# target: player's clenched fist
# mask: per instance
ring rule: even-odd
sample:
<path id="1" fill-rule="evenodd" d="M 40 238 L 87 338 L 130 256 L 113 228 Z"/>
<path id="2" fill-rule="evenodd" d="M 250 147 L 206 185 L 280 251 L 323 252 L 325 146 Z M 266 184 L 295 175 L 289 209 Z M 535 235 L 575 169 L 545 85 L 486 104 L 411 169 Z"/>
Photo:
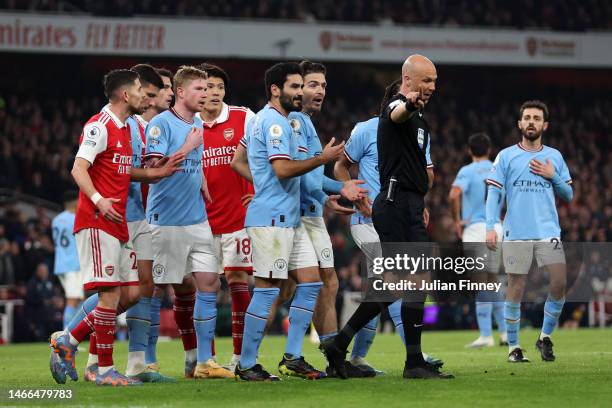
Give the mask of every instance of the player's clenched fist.
<path id="1" fill-rule="evenodd" d="M 412 91 L 414 92 L 410 92 L 406 95 L 407 101 L 406 100 L 407 109 L 410 111 L 423 109 L 425 105 L 421 91 Z"/>
<path id="2" fill-rule="evenodd" d="M 319 158 L 325 163 L 336 160 L 343 154 L 344 150 L 344 146 L 345 142 L 344 141 L 334 147 L 335 140 L 334 136 L 327 144 L 324 148 Z"/>
<path id="3" fill-rule="evenodd" d="M 203 129 L 201 128 L 193 127 L 187 136 L 184 146 L 187 150 L 189 152 L 194 149 L 198 148 L 199 146 L 203 144 Z"/>

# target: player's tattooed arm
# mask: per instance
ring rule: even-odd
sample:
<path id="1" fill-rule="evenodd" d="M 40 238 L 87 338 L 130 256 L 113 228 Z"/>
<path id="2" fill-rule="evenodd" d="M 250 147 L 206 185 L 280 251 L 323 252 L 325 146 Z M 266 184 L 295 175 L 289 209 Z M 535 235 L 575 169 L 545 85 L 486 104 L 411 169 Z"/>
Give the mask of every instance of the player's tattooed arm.
<path id="1" fill-rule="evenodd" d="M 132 168 L 130 173 L 132 181 L 144 182 L 153 184 L 158 182 L 162 179 L 170 176 L 181 169 L 180 165 L 185 160 L 185 153 L 176 153 L 171 156 L 155 160 L 154 164 L 150 159 L 147 163 L 147 166 L 150 161 L 152 165 L 145 168 Z"/>
<path id="2" fill-rule="evenodd" d="M 449 200 L 451 204 L 451 210 L 453 219 L 455 226 L 455 232 L 460 239 L 462 237 L 464 224 L 461 219 L 460 213 L 461 205 L 461 199 L 462 191 L 459 186 L 453 185 L 449 193 Z"/>
<path id="3" fill-rule="evenodd" d="M 117 203 L 121 199 L 110 197 L 102 197 L 95 188 L 89 174 L 88 170 L 91 165 L 90 162 L 83 158 L 77 157 L 75 160 L 71 173 L 75 181 L 81 192 L 91 199 L 94 204 L 106 220 L 117 223 L 121 223 L 123 220 L 122 216 L 113 208 L 113 203 Z"/>
<path id="4" fill-rule="evenodd" d="M 337 159 L 343 154 L 344 148 L 344 141 L 334 147 L 335 139 L 333 137 L 325 147 L 320 155 L 304 160 L 276 159 L 272 161 L 272 167 L 279 179 L 285 179 L 300 176 L 320 166 Z"/>
<path id="5" fill-rule="evenodd" d="M 245 147 L 241 144 L 239 144 L 235 152 L 230 165 L 232 169 L 236 172 L 242 177 L 252 183 L 253 181 L 252 174 L 249 167 L 248 160 L 247 152 Z"/>

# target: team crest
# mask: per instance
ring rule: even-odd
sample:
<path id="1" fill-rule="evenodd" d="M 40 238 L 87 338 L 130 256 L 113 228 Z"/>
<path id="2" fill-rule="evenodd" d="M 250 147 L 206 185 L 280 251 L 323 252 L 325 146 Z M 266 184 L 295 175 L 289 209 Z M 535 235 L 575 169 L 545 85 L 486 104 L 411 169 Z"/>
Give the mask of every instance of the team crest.
<path id="1" fill-rule="evenodd" d="M 274 262 L 273 267 L 275 272 L 282 272 L 286 271 L 287 267 L 287 262 L 283 259 L 278 259 Z"/>
<path id="2" fill-rule="evenodd" d="M 160 264 L 156 264 L 153 268 L 152 273 L 153 271 L 153 276 L 156 278 L 161 278 L 165 272 L 165 268 L 164 266 Z"/>
<path id="3" fill-rule="evenodd" d="M 332 253 L 330 249 L 329 248 L 325 248 L 321 250 L 321 255 L 324 260 L 330 260 L 331 258 Z"/>
<path id="4" fill-rule="evenodd" d="M 425 133 L 424 129 L 420 128 L 418 128 L 418 130 L 417 141 L 420 148 L 422 149 L 424 144 L 424 133 Z"/>
<path id="5" fill-rule="evenodd" d="M 113 265 L 109 265 L 105 267 L 105 271 L 108 276 L 112 276 L 114 272 L 114 267 Z"/>
<path id="6" fill-rule="evenodd" d="M 234 136 L 234 129 L 232 128 L 227 128 L 229 129 L 225 129 L 223 133 L 224 137 L 227 141 L 230 141 Z"/>

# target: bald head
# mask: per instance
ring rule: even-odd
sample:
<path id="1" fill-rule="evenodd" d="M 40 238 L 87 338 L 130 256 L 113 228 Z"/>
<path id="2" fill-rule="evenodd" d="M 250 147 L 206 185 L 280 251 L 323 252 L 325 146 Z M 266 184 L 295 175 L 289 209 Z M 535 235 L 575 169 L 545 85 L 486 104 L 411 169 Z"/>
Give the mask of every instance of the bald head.
<path id="1" fill-rule="evenodd" d="M 434 63 L 423 55 L 413 54 L 406 59 L 402 67 L 402 84 L 401 91 L 404 95 L 410 92 L 421 92 L 423 101 L 427 102 L 435 90 L 435 85 L 437 78 L 437 72 Z"/>

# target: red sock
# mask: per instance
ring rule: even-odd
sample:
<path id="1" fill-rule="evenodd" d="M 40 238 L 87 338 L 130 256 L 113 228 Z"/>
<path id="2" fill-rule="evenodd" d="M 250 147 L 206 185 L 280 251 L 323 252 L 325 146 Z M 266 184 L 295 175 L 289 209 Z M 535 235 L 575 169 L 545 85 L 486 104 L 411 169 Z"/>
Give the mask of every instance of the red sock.
<path id="1" fill-rule="evenodd" d="M 173 308 L 175 321 L 176 321 L 185 351 L 195 349 L 197 346 L 197 342 L 193 320 L 193 313 L 195 302 L 195 292 L 175 296 Z"/>
<path id="2" fill-rule="evenodd" d="M 251 297 L 246 283 L 239 282 L 229 284 L 232 302 L 232 327 L 231 325 L 234 354 L 239 355 L 241 354 L 244 324 L 244 316 L 250 302 Z"/>
<path id="3" fill-rule="evenodd" d="M 98 306 L 93 310 L 97 345 L 98 363 L 99 367 L 108 367 L 113 365 L 113 346 L 115 335 L 116 324 L 115 320 L 116 316 L 116 310 L 104 308 Z"/>
<path id="4" fill-rule="evenodd" d="M 95 332 L 94 332 L 90 334 L 89 353 L 95 355 L 97 355 L 97 341 L 96 337 Z"/>
<path id="5" fill-rule="evenodd" d="M 80 343 L 91 333 L 95 331 L 94 322 L 94 313 L 93 311 L 86 315 L 81 322 L 69 333 Z"/>

